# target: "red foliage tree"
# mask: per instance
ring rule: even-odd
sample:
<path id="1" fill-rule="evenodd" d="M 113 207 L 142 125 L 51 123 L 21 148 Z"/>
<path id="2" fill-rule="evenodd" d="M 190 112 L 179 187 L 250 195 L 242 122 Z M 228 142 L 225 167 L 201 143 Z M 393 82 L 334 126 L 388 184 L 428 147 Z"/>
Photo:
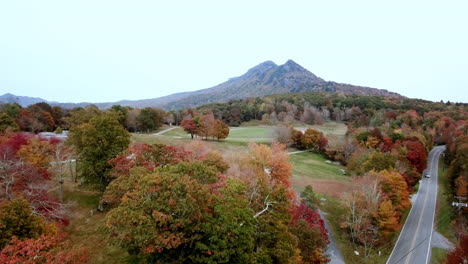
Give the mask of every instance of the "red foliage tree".
<path id="1" fill-rule="evenodd" d="M 185 131 L 190 134 L 192 139 L 194 138 L 194 134 L 195 135 L 198 133 L 199 129 L 197 122 L 195 121 L 191 118 L 187 119 L 185 119 L 181 121 L 180 125 L 184 130 Z"/>
<path id="2" fill-rule="evenodd" d="M 447 264 L 453 264 L 468 263 L 468 234 L 465 234 L 461 236 L 461 238 L 459 244 L 455 250 L 448 254 L 447 259 Z"/>
<path id="3" fill-rule="evenodd" d="M 301 219 L 303 219 L 308 223 L 310 228 L 318 228 L 323 239 L 329 243 L 328 238 L 328 232 L 326 228 L 325 229 L 325 224 L 323 220 L 317 210 L 313 210 L 303 203 L 301 203 L 301 204 L 293 209 L 292 216 L 292 220 L 291 220 L 293 224 L 296 223 Z"/>
<path id="4" fill-rule="evenodd" d="M 393 146 L 393 142 L 391 138 L 385 136 L 382 141 L 381 150 L 382 152 L 386 152 L 391 150 Z"/>
<path id="5" fill-rule="evenodd" d="M 427 153 L 423 143 L 416 137 L 410 137 L 405 139 L 402 143 L 403 147 L 405 145 L 408 150 L 406 157 L 409 162 L 416 168 L 418 172 L 422 173 L 425 168 L 426 168 L 427 164 Z"/>
<path id="6" fill-rule="evenodd" d="M 22 146 L 26 146 L 31 136 L 22 132 L 15 134 L 11 134 L 0 137 L 0 164 L 2 168 L 0 172 L 0 200 L 10 200 L 19 197 L 24 197 L 30 204 L 34 212 L 47 218 L 67 222 L 60 209 L 61 205 L 58 200 L 49 194 L 48 184 L 51 179 L 51 174 L 45 169 L 24 162 L 18 153 Z"/>
<path id="7" fill-rule="evenodd" d="M 83 249 L 76 249 L 68 250 L 64 248 L 63 239 L 64 241 L 64 235 L 60 235 L 56 236 L 42 236 L 37 239 L 30 239 L 22 241 L 16 238 L 13 238 L 12 243 L 0 251 L 0 263 L 11 264 L 21 263 L 26 264 L 46 263 L 49 264 L 71 264 L 88 263 L 88 257 L 86 251 Z"/>
<path id="8" fill-rule="evenodd" d="M 176 164 L 182 161 L 186 161 L 190 159 L 190 153 L 181 148 L 159 144 L 150 145 L 146 144 L 136 144 L 129 148 L 122 154 L 109 161 L 113 166 L 114 164 L 113 175 L 116 177 L 123 175 L 128 176 L 130 173 L 130 169 L 136 167 L 143 167 L 150 171 L 151 171 L 158 167 L 169 164 Z"/>

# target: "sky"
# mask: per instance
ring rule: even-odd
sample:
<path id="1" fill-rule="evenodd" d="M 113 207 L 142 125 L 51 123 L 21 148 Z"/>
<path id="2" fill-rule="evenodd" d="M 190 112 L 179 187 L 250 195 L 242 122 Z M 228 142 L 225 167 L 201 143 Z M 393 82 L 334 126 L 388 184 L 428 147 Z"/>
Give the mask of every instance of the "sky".
<path id="1" fill-rule="evenodd" d="M 217 1 L 101 0 L 18 1 L 0 1 L 0 94 L 9 93 L 63 102 L 111 102 L 124 99 L 131 100 L 153 98 L 179 92 L 208 88 L 245 73 L 248 69 L 266 60 L 281 64 L 292 59 L 323 79 L 390 90 L 412 98 L 419 98 L 437 101 L 468 102 L 468 1 L 397 0 L 391 1 L 362 0 L 248 1 Z"/>

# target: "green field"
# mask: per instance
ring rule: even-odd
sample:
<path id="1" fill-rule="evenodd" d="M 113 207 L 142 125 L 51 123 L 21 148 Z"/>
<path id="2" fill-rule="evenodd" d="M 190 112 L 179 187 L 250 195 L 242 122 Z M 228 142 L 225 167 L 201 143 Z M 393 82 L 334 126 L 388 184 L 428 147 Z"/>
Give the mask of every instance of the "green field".
<path id="1" fill-rule="evenodd" d="M 289 156 L 290 161 L 293 165 L 293 185 L 296 190 L 300 192 L 307 185 L 311 185 L 318 192 L 323 193 L 337 197 L 344 191 L 347 190 L 350 184 L 350 176 L 343 175 L 340 169 L 345 169 L 344 166 L 327 163 L 325 158 L 319 154 L 308 152 L 294 154 Z"/>
<path id="2" fill-rule="evenodd" d="M 290 162 L 294 165 L 293 169 L 293 173 L 294 177 L 305 177 L 317 179 L 323 179 L 345 181 L 349 181 L 350 177 L 342 174 L 341 169 L 345 169 L 345 167 L 338 165 L 327 163 L 325 158 L 319 154 L 308 152 L 290 155 Z"/>

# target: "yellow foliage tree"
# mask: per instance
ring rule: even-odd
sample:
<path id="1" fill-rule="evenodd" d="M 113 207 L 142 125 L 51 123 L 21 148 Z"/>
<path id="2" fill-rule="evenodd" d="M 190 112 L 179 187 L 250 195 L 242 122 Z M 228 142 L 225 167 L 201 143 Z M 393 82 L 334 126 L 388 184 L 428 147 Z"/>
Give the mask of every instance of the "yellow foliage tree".
<path id="1" fill-rule="evenodd" d="M 18 155 L 25 160 L 25 162 L 31 165 L 46 169 L 50 167 L 50 164 L 54 150 L 53 146 L 48 141 L 42 140 L 37 137 L 35 137 L 28 140 L 28 144 L 21 146 L 20 150 L 18 151 Z"/>

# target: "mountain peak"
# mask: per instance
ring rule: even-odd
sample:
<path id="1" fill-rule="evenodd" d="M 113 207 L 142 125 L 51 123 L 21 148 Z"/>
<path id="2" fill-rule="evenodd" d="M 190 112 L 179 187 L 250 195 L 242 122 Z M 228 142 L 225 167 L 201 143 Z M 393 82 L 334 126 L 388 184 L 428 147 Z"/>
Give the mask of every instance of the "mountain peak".
<path id="1" fill-rule="evenodd" d="M 280 66 L 285 72 L 308 72 L 307 70 L 297 63 L 290 59 L 287 62 Z"/>
<path id="2" fill-rule="evenodd" d="M 278 67 L 273 61 L 265 61 L 253 67 L 247 71 L 248 72 L 243 75 L 238 77 L 231 78 L 230 81 L 242 79 L 248 79 L 254 77 L 260 77 L 265 76 L 265 74 L 269 71 Z"/>

